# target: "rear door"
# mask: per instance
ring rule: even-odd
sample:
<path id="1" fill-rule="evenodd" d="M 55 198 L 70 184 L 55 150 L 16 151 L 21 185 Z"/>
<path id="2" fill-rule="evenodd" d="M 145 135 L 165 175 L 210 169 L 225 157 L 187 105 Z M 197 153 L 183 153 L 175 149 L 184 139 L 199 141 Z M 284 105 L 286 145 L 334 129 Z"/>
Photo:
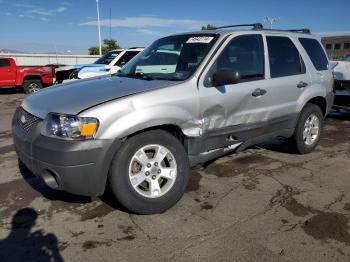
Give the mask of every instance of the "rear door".
<path id="1" fill-rule="evenodd" d="M 279 35 L 266 33 L 266 41 L 269 64 L 269 74 L 267 82 L 267 93 L 265 97 L 266 115 L 265 117 L 269 119 L 269 121 L 275 124 L 270 126 L 276 131 L 284 129 L 293 129 L 298 117 L 298 115 L 300 108 L 299 106 L 303 98 L 303 94 L 311 85 L 311 77 L 305 65 L 303 54 L 298 48 L 297 40 L 293 39 L 286 35 Z"/>
<path id="2" fill-rule="evenodd" d="M 12 59 L 0 58 L 0 85 L 3 86 L 11 86 L 15 85 L 16 77 L 16 67 Z"/>

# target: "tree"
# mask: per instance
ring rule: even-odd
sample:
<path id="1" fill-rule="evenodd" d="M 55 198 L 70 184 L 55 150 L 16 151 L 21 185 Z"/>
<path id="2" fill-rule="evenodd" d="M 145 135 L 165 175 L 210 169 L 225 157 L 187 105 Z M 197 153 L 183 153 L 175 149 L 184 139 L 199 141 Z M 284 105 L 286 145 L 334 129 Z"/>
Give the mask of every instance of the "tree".
<path id="1" fill-rule="evenodd" d="M 110 51 L 117 49 L 121 48 L 120 47 L 117 42 L 116 40 L 112 39 L 104 39 L 103 41 L 102 50 L 102 54 L 104 54 Z M 90 55 L 99 55 L 99 47 L 95 46 L 88 48 L 88 50 Z"/>
<path id="2" fill-rule="evenodd" d="M 212 30 L 216 28 L 216 26 L 212 24 L 209 24 L 205 26 L 202 26 L 201 30 Z"/>
<path id="3" fill-rule="evenodd" d="M 99 55 L 99 47 L 90 47 L 88 50 L 90 55 Z"/>

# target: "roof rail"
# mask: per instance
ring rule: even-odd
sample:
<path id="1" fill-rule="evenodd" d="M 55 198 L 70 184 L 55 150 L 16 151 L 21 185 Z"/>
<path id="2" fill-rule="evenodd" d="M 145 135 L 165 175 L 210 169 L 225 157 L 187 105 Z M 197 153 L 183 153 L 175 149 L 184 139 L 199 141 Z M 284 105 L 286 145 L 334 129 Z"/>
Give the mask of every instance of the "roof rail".
<path id="1" fill-rule="evenodd" d="M 129 48 L 127 49 L 133 49 L 146 48 L 144 47 L 131 47 Z"/>
<path id="2" fill-rule="evenodd" d="M 252 30 L 259 30 L 276 31 L 298 32 L 300 33 L 311 34 L 311 33 L 310 29 L 306 28 L 300 29 L 291 29 L 287 30 L 277 29 L 265 29 L 261 23 L 254 23 L 252 24 L 247 24 L 229 25 L 225 26 L 217 27 L 212 28 L 211 30 L 222 29 L 228 28 L 243 27 L 252 27 Z"/>
<path id="3" fill-rule="evenodd" d="M 253 28 L 251 29 L 255 30 L 259 29 L 263 29 L 263 25 L 260 23 L 256 23 L 252 24 L 246 24 L 230 25 L 218 27 L 215 27 L 211 30 L 222 29 L 228 28 L 239 27 L 247 27 L 252 26 Z"/>

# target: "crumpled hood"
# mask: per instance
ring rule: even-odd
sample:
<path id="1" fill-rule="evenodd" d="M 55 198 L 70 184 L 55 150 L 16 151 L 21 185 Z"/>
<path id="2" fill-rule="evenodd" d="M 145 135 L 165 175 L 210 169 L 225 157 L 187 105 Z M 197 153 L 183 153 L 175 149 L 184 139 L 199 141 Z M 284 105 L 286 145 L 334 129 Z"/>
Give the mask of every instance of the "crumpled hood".
<path id="1" fill-rule="evenodd" d="M 335 79 L 338 80 L 350 80 L 350 62 L 344 61 L 330 61 L 331 68 L 333 69 L 335 75 Z"/>
<path id="2" fill-rule="evenodd" d="M 110 67 L 109 66 L 105 66 L 93 67 L 87 66 L 89 67 L 82 67 L 79 72 L 78 75 L 79 77 L 79 74 L 90 72 L 101 72 L 105 73 L 109 71 L 110 69 Z"/>
<path id="3" fill-rule="evenodd" d="M 160 80 L 146 80 L 115 76 L 101 77 L 85 80 L 80 80 L 65 84 L 53 86 L 42 90 L 29 96 L 23 101 L 22 106 L 25 110 L 34 115 L 43 119 L 45 118 L 48 113 L 52 112 L 76 115 L 83 110 L 101 103 L 126 96 L 139 93 L 153 90 L 177 84 L 179 82 Z"/>

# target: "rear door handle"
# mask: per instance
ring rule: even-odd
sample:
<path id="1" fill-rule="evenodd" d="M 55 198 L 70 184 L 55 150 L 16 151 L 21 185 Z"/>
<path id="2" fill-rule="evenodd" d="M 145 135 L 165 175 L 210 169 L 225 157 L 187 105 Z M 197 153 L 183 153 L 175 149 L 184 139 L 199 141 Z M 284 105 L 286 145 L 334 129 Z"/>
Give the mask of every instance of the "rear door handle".
<path id="1" fill-rule="evenodd" d="M 252 94 L 252 96 L 257 97 L 264 95 L 268 92 L 264 89 L 263 89 L 258 88 L 254 90 Z"/>
<path id="2" fill-rule="evenodd" d="M 309 85 L 308 84 L 308 83 L 301 81 L 297 84 L 297 88 L 303 88 Z"/>

